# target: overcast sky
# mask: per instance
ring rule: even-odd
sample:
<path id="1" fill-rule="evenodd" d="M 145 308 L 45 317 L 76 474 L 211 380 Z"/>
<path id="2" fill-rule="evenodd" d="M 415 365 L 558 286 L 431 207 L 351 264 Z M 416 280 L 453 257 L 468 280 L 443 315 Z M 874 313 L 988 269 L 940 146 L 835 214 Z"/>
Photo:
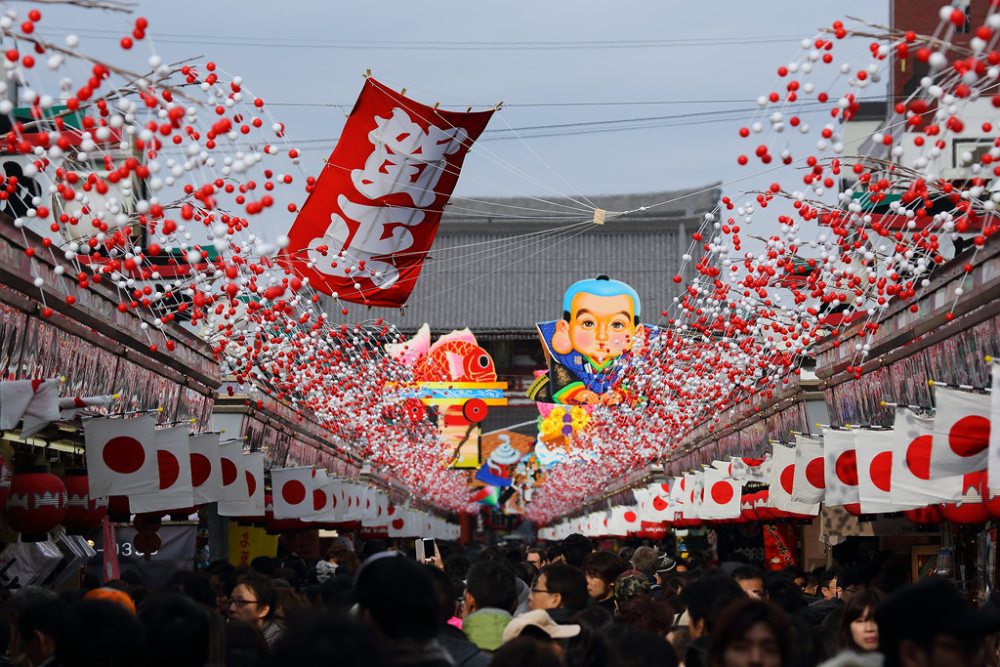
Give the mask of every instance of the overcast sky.
<path id="1" fill-rule="evenodd" d="M 305 150 L 305 171 L 316 175 L 334 146 L 368 69 L 381 81 L 422 102 L 454 108 L 505 103 L 467 163 L 455 194 L 468 197 L 589 195 L 651 192 L 733 182 L 760 170 L 738 167 L 736 155 L 751 148 L 736 134 L 756 110 L 755 98 L 776 86 L 776 69 L 802 55 L 800 40 L 849 15 L 885 25 L 887 19 L 886 0 L 847 0 L 836 3 L 801 0 L 670 2 L 659 0 L 613 2 L 515 1 L 502 3 L 414 2 L 356 3 L 291 0 L 275 3 L 217 0 L 154 2 L 140 1 L 134 16 L 43 7 L 46 27 L 76 32 L 89 53 L 112 49 L 139 14 L 149 19 L 148 33 L 167 62 L 197 55 L 216 61 L 223 71 L 243 76 L 246 89 L 267 101 L 269 111 L 286 125 L 289 142 Z M 835 50 L 839 64 L 865 52 L 865 43 Z M 622 120 L 647 119 L 640 129 L 622 130 Z M 732 195 L 759 180 L 725 186 Z M 291 219 L 270 221 L 269 227 L 287 229 Z"/>

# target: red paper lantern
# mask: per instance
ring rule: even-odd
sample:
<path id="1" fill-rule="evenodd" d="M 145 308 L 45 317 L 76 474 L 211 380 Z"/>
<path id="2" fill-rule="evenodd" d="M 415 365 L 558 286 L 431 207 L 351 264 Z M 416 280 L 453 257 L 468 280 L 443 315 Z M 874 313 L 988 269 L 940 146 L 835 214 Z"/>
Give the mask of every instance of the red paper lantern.
<path id="1" fill-rule="evenodd" d="M 128 496 L 110 496 L 108 499 L 107 514 L 111 522 L 118 523 L 128 523 L 132 517 Z"/>
<path id="2" fill-rule="evenodd" d="M 668 530 L 666 523 L 652 522 L 643 522 L 642 536 L 652 540 L 660 540 L 666 537 Z"/>
<path id="3" fill-rule="evenodd" d="M 941 511 L 937 506 L 933 505 L 927 507 L 904 511 L 904 516 L 914 524 L 923 526 L 938 525 L 944 521 L 944 516 Z"/>
<path id="4" fill-rule="evenodd" d="M 21 534 L 22 541 L 27 542 L 43 541 L 48 539 L 48 533 L 62 521 L 67 509 L 67 491 L 63 481 L 49 472 L 48 466 L 30 466 L 26 472 L 15 474 L 12 479 L 9 498 L 4 513 L 4 517 L 11 528 Z"/>
<path id="5" fill-rule="evenodd" d="M 986 475 L 984 471 L 965 475 L 963 479 L 964 493 L 961 501 L 957 503 L 948 503 L 940 505 L 942 513 L 947 520 L 958 525 L 979 525 L 987 522 L 991 517 L 986 505 L 982 501 L 982 497 L 979 490 Z"/>
<path id="6" fill-rule="evenodd" d="M 753 522 L 757 520 L 757 516 L 755 508 L 755 494 L 743 494 L 741 498 L 741 517 L 744 522 Z"/>
<path id="7" fill-rule="evenodd" d="M 987 511 L 993 519 L 1000 519 L 1000 494 L 992 495 L 989 490 L 989 482 L 988 473 L 983 475 L 980 485 L 980 493 Z"/>
<path id="8" fill-rule="evenodd" d="M 860 503 L 851 503 L 843 505 L 844 510 L 850 514 L 854 516 L 861 516 L 862 514 Z"/>
<path id="9" fill-rule="evenodd" d="M 82 535 L 100 526 L 108 511 L 108 497 L 101 497 L 92 499 L 89 495 L 89 481 L 86 469 L 68 469 L 63 480 L 67 493 L 67 511 L 61 523 L 66 527 L 68 535 Z"/>

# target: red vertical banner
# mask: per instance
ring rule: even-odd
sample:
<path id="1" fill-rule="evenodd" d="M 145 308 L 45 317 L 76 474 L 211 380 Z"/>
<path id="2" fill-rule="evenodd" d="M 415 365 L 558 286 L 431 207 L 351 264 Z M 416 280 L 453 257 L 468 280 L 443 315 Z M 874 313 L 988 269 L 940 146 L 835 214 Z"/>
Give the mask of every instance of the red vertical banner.
<path id="1" fill-rule="evenodd" d="M 118 555 L 115 530 L 114 525 L 106 515 L 102 522 L 103 544 L 103 578 L 104 584 L 112 580 L 116 580 L 120 578 Z"/>
<path id="2" fill-rule="evenodd" d="M 763 524 L 763 531 L 765 562 L 765 567 L 769 570 L 781 570 L 790 565 L 797 565 L 798 561 L 797 554 L 797 537 L 796 526 L 787 524 Z"/>
<path id="3" fill-rule="evenodd" d="M 444 111 L 416 103 L 369 77 L 335 148 L 289 232 L 289 247 L 280 261 L 318 290 L 349 302 L 388 307 L 403 306 L 413 289 L 424 259 L 433 242 L 443 209 L 454 190 L 466 153 L 485 128 L 494 110 L 470 113 Z"/>

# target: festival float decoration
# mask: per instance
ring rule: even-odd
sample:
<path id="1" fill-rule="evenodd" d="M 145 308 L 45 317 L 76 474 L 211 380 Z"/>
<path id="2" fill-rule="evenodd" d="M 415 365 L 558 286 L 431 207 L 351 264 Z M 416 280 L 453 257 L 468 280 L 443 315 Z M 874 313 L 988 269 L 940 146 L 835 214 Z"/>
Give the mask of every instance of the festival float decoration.
<path id="1" fill-rule="evenodd" d="M 396 389 L 396 397 L 406 401 L 406 410 L 411 421 L 420 421 L 427 415 L 424 406 L 432 406 L 438 410 L 436 417 L 442 441 L 447 447 L 446 465 L 460 469 L 476 469 L 481 465 L 480 454 L 481 422 L 486 418 L 490 406 L 505 406 L 508 400 L 502 394 L 508 383 L 498 382 L 494 362 L 486 350 L 479 346 L 473 333 L 467 329 L 447 333 L 431 344 L 430 327 L 425 323 L 412 339 L 400 343 L 387 345 L 386 349 L 391 358 L 412 371 L 412 380 Z"/>

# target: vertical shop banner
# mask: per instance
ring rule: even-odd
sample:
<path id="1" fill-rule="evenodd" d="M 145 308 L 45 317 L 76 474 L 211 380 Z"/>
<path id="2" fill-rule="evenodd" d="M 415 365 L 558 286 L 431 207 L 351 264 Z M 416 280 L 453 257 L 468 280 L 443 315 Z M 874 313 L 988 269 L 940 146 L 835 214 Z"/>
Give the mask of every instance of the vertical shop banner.
<path id="1" fill-rule="evenodd" d="M 287 253 L 280 261 L 317 290 L 349 302 L 394 308 L 404 304 L 414 287 L 424 259 L 433 242 L 443 209 L 457 182 L 465 156 L 490 119 L 494 110 L 472 113 L 444 111 L 416 103 L 369 77 L 344 127 L 341 137 L 290 231 Z"/>
<path id="2" fill-rule="evenodd" d="M 797 565 L 797 538 L 795 525 L 787 524 L 762 524 L 766 570 L 782 570 L 791 565 Z"/>
<path id="3" fill-rule="evenodd" d="M 116 529 L 109 517 L 105 516 L 102 522 L 103 552 L 102 582 L 106 583 L 112 580 L 116 580 L 120 578 L 119 564 L 116 543 Z"/>

